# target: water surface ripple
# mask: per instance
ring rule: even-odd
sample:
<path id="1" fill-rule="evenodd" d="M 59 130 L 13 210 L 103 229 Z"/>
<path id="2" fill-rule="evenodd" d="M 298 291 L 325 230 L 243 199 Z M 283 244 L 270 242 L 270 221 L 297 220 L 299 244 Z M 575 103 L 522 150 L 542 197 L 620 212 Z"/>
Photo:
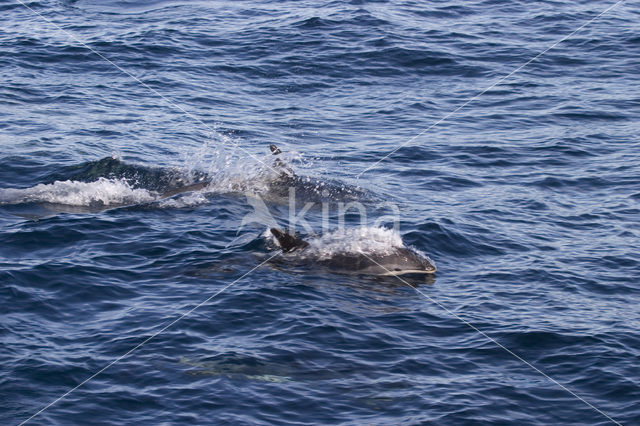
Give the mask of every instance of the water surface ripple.
<path id="1" fill-rule="evenodd" d="M 426 298 L 395 278 L 338 274 L 312 265 L 292 268 L 285 260 L 265 264 L 34 418 L 32 424 L 440 424 L 640 424 L 640 256 L 640 143 L 640 2 L 627 0 L 356 179 L 357 174 L 611 5 L 613 1 L 353 1 L 145 2 L 102 0 L 33 1 L 0 3 L 0 343 L 0 424 L 18 424 L 213 294 L 238 279 L 274 252 L 261 226 L 241 222 L 253 210 L 244 192 L 264 195 L 277 221 L 289 218 L 284 192 L 269 181 L 270 143 L 279 145 L 297 174 L 310 177 L 298 201 L 364 202 L 373 221 L 385 212 L 374 207 L 384 200 L 399 205 L 402 241 L 434 259 L 439 269 L 434 278 L 407 277 Z M 467 325 L 467 321 L 598 409 L 589 406 Z M 169 191 L 211 178 L 209 189 L 164 197 Z M 315 206 L 305 216 L 312 226 L 321 227 L 323 210 Z M 94 49 L 131 75 L 124 73 L 87 48 Z M 359 224 L 348 215 L 347 227 Z"/>

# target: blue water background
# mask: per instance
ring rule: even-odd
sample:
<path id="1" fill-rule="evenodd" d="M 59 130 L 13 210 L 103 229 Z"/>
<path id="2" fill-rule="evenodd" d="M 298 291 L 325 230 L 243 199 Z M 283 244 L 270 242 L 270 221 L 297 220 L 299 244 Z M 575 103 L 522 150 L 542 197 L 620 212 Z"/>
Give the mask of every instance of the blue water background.
<path id="1" fill-rule="evenodd" d="M 263 261 L 271 252 L 258 225 L 239 226 L 251 207 L 243 195 L 223 192 L 180 196 L 170 202 L 103 208 L 91 200 L 71 206 L 8 197 L 17 191 L 72 178 L 71 168 L 112 155 L 135 167 L 168 168 L 186 173 L 198 170 L 223 181 L 252 175 L 262 166 L 246 152 L 265 160 L 270 142 L 290 154 L 297 173 L 360 187 L 400 207 L 402 240 L 434 258 L 439 268 L 435 278 L 409 278 L 423 295 L 396 279 L 345 275 L 314 268 L 288 270 L 286 263 L 265 264 L 31 420 L 33 424 L 366 424 L 614 424 L 640 424 L 640 141 L 640 2 L 627 0 L 361 175 L 368 167 L 613 4 L 609 1 L 341 1 L 153 2 L 79 1 L 37 1 L 0 3 L 0 188 L 0 217 L 0 424 L 20 423 Z M 320 226 L 322 210 L 314 207 L 306 216 L 313 226 Z M 273 202 L 276 219 L 287 219 L 286 203 Z"/>

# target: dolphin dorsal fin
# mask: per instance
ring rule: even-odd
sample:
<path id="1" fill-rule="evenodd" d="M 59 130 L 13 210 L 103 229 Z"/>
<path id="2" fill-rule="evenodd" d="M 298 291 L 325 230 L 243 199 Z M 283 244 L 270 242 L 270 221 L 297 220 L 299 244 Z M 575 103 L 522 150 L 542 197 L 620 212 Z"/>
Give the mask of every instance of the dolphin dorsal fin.
<path id="1" fill-rule="evenodd" d="M 295 177 L 295 173 L 293 171 L 288 165 L 287 163 L 280 158 L 276 158 L 273 163 L 273 168 L 282 170 L 281 177 L 285 178 L 290 177 Z M 272 155 L 277 156 L 283 152 L 274 144 L 270 144 L 269 147 Z"/>
<path id="2" fill-rule="evenodd" d="M 277 155 L 281 153 L 282 152 L 275 144 L 271 144 L 269 145 L 270 151 L 271 151 L 273 155 Z"/>
<path id="3" fill-rule="evenodd" d="M 302 248 L 307 247 L 309 244 L 305 241 L 291 234 L 281 231 L 276 228 L 271 228 L 270 231 L 275 237 L 280 245 L 283 252 L 290 252 Z"/>

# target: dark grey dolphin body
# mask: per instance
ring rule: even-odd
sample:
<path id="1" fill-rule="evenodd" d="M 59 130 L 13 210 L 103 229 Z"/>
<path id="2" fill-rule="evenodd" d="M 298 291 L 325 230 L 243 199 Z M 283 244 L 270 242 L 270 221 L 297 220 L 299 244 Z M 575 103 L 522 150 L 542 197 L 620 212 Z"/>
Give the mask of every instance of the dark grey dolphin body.
<path id="1" fill-rule="evenodd" d="M 274 161 L 270 172 L 272 172 L 269 181 L 269 195 L 278 198 L 288 198 L 290 195 L 290 190 L 295 188 L 295 197 L 306 202 L 312 202 L 363 201 L 372 200 L 376 198 L 372 193 L 361 188 L 335 179 L 318 178 L 296 174 L 290 166 L 278 156 L 283 152 L 275 145 L 271 143 L 270 148 L 272 154 L 277 157 Z"/>
<path id="2" fill-rule="evenodd" d="M 284 254 L 290 255 L 292 259 L 305 262 L 312 262 L 328 268 L 335 271 L 360 274 L 393 276 L 407 274 L 435 274 L 436 266 L 429 258 L 406 247 L 395 247 L 383 252 L 372 252 L 368 253 L 354 252 L 335 253 L 328 258 L 314 256 L 309 243 L 291 234 L 282 231 L 276 228 L 271 228 L 270 232 L 274 235 Z"/>
<path id="3" fill-rule="evenodd" d="M 205 188 L 210 185 L 211 181 L 202 181 L 204 182 L 199 182 L 171 189 L 161 194 L 159 198 L 162 199 L 171 197 L 178 194 L 195 191 L 199 191 Z"/>
<path id="4" fill-rule="evenodd" d="M 265 200 L 282 203 L 288 200 L 293 187 L 296 199 L 315 202 L 328 200 L 335 201 L 347 201 L 353 199 L 368 199 L 368 194 L 356 187 L 339 182 L 297 175 L 282 157 L 282 151 L 272 144 L 270 150 L 274 157 L 270 166 L 262 170 L 258 175 L 239 179 L 237 183 L 223 181 L 221 185 L 216 181 L 216 177 L 200 171 L 185 172 L 174 168 L 152 167 L 136 164 L 130 164 L 113 157 L 106 157 L 101 159 L 67 167 L 45 176 L 43 184 L 52 186 L 67 183 L 72 186 L 63 193 L 76 191 L 88 199 L 81 204 L 67 203 L 63 200 L 59 202 L 52 198 L 50 189 L 36 187 L 20 189 L 9 188 L 0 189 L 0 205 L 11 210 L 13 214 L 31 219 L 41 218 L 58 213 L 94 213 L 115 208 L 152 208 L 156 202 L 184 194 L 199 191 L 217 193 L 240 194 L 255 193 Z M 105 202 L 99 197 L 93 201 L 90 194 L 82 193 L 92 189 L 83 187 L 77 188 L 72 185 L 97 182 L 106 179 L 125 183 L 131 191 L 143 190 L 147 193 L 127 194 Z"/>

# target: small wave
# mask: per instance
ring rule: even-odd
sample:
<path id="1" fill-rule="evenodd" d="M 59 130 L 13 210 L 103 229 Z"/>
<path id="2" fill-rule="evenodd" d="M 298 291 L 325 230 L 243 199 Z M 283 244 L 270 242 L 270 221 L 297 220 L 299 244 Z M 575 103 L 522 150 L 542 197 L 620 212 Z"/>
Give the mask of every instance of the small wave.
<path id="1" fill-rule="evenodd" d="M 60 204 L 74 206 L 113 206 L 151 202 L 156 199 L 157 195 L 145 189 L 131 187 L 126 181 L 113 179 L 101 178 L 93 182 L 59 181 L 49 184 L 39 184 L 33 187 L 24 189 L 0 189 L 0 205 L 5 204 L 42 203 Z"/>

